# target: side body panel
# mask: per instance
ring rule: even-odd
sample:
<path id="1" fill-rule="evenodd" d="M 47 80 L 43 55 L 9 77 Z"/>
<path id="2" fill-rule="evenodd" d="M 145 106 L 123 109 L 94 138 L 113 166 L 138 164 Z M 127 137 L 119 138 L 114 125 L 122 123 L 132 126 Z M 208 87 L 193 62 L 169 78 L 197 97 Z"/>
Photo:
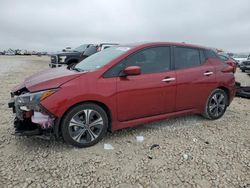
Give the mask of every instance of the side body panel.
<path id="1" fill-rule="evenodd" d="M 215 68 L 208 62 L 210 61 L 205 61 L 207 62 L 200 66 L 184 69 L 178 70 L 176 71 L 177 79 L 177 86 L 176 107 L 176 111 L 191 109 L 204 109 L 203 107 L 205 106 L 207 99 L 209 95 L 214 89 L 217 85 L 216 81 Z M 213 74 L 209 75 L 203 75 L 208 72 L 210 72 Z"/>
<path id="2" fill-rule="evenodd" d="M 176 81 L 169 82 L 169 83 L 161 81 L 167 77 L 171 77 L 175 78 L 175 71 L 170 71 L 168 72 L 157 73 L 151 74 L 144 74 L 136 76 L 120 77 L 117 78 L 117 112 L 119 121 L 126 121 L 146 117 L 162 114 L 174 111 L 175 105 L 176 85 Z"/>

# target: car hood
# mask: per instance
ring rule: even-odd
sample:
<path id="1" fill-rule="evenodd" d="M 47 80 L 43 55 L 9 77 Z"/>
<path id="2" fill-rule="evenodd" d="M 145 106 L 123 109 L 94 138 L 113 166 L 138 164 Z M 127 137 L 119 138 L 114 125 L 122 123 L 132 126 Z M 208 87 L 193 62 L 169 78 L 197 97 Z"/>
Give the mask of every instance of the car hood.
<path id="1" fill-rule="evenodd" d="M 13 88 L 12 92 L 15 92 L 23 88 L 27 88 L 30 92 L 33 92 L 43 90 L 60 87 L 63 84 L 69 81 L 86 73 L 87 72 L 78 72 L 71 70 L 69 70 L 65 67 L 60 67 L 62 68 L 58 68 L 48 69 L 35 74 L 25 79 L 24 82 L 14 88 Z"/>

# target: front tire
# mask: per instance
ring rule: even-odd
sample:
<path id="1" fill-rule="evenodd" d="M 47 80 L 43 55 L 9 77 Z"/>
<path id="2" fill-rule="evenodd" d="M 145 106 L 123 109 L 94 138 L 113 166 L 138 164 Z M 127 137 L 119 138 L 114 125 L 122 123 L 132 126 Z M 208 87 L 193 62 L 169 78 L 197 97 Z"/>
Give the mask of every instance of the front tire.
<path id="1" fill-rule="evenodd" d="M 94 145 L 100 141 L 106 133 L 107 132 L 108 124 L 108 118 L 106 112 L 99 106 L 93 103 L 86 103 L 84 104 L 80 104 L 74 107 L 67 112 L 64 117 L 62 121 L 61 129 L 63 138 L 65 141 L 67 143 L 80 148 L 87 147 Z"/>
<path id="2" fill-rule="evenodd" d="M 67 65 L 68 68 L 72 68 L 78 63 L 76 62 L 71 62 Z"/>
<path id="3" fill-rule="evenodd" d="M 215 89 L 210 95 L 208 98 L 204 111 L 203 115 L 205 118 L 213 120 L 218 119 L 223 116 L 226 110 L 228 103 L 228 97 L 225 91 L 221 89 Z"/>

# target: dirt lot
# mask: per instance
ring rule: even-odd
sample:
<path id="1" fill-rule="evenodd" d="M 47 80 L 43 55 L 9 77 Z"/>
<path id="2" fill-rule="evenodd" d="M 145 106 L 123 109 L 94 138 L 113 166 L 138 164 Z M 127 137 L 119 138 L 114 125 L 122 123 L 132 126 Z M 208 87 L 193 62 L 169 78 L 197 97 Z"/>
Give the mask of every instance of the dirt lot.
<path id="1" fill-rule="evenodd" d="M 13 136 L 13 113 L 6 107 L 10 96 L 9 92 L 12 87 L 22 81 L 25 77 L 48 67 L 49 57 L 8 57 L 0 56 L 0 79 L 1 83 L 0 98 L 0 173 L 0 187 L 123 187 L 155 187 L 245 187 L 250 187 L 250 100 L 235 98 L 222 119 L 210 121 L 198 116 L 191 116 L 173 119 L 145 125 L 108 134 L 99 144 L 87 149 L 78 149 L 67 145 L 61 141 L 51 141 L 34 138 L 21 138 Z M 250 77 L 243 73 L 238 72 L 236 76 L 237 80 L 241 81 L 246 85 L 250 85 Z M 104 143 L 112 144 L 115 150 L 103 150 Z M 141 143 L 136 142 L 136 136 L 144 136 L 145 140 Z M 160 145 L 151 150 L 149 149 L 153 144 Z"/>

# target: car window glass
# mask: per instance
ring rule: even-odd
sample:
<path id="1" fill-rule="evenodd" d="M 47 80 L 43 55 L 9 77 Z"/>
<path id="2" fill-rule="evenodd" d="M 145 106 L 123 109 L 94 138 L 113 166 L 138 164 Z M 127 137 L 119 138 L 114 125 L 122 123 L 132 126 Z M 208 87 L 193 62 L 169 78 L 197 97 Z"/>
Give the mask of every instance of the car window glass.
<path id="1" fill-rule="evenodd" d="M 209 49 L 207 49 L 206 51 L 205 49 L 205 54 L 207 58 L 217 58 L 218 60 L 218 55 L 213 51 Z"/>
<path id="2" fill-rule="evenodd" d="M 125 67 L 125 63 L 124 61 L 126 60 L 124 60 L 120 62 L 115 65 L 107 71 L 104 73 L 103 77 L 106 78 L 114 77 L 118 77 L 121 72 Z"/>
<path id="3" fill-rule="evenodd" d="M 219 55 L 220 59 L 224 61 L 226 61 L 230 58 L 225 57 L 227 56 Z"/>
<path id="4" fill-rule="evenodd" d="M 201 64 L 200 57 L 200 53 L 198 49 L 189 48 L 181 47 L 175 47 L 174 55 L 175 57 L 175 69 L 179 69 L 191 67 L 197 66 Z"/>
<path id="5" fill-rule="evenodd" d="M 85 45 L 82 45 L 72 50 L 75 51 L 81 52 L 85 51 L 85 49 L 90 45 L 87 44 L 83 44 Z"/>
<path id="6" fill-rule="evenodd" d="M 89 56 L 97 52 L 97 47 L 95 46 L 91 46 L 87 48 L 83 54 L 85 56 Z"/>
<path id="7" fill-rule="evenodd" d="M 147 48 L 130 56 L 126 59 L 126 67 L 131 66 L 139 66 L 141 69 L 142 74 L 162 72 L 170 70 L 170 47 L 164 46 L 160 47 Z"/>

